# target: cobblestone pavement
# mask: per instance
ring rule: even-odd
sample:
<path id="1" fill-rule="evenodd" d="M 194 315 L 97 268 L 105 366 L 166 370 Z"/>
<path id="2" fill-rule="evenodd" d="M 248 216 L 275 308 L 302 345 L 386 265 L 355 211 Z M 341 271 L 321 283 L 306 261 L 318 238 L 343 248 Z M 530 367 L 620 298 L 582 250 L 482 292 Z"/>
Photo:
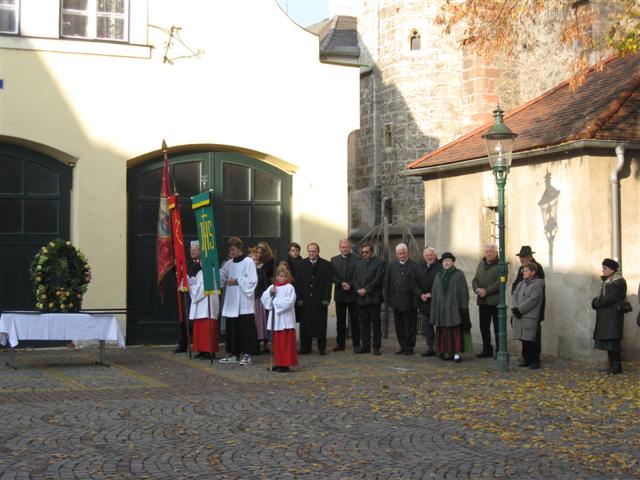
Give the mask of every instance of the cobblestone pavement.
<path id="1" fill-rule="evenodd" d="M 430 358 L 395 356 L 390 340 L 380 357 L 346 352 L 301 356 L 298 370 L 285 374 L 267 372 L 269 356 L 255 357 L 253 367 L 215 364 L 172 353 L 171 349 L 145 347 L 107 350 L 111 368 L 93 364 L 97 351 L 93 348 L 17 352 L 18 371 L 4 366 L 9 353 L 0 354 L 0 479 L 203 478 L 255 479 L 320 478 L 325 479 L 514 478 L 640 478 L 640 364 L 625 364 L 625 374 L 611 377 L 595 372 L 595 367 L 551 362 L 538 371 L 513 367 L 508 374 L 499 374 L 493 361 L 467 357 L 461 365 Z"/>

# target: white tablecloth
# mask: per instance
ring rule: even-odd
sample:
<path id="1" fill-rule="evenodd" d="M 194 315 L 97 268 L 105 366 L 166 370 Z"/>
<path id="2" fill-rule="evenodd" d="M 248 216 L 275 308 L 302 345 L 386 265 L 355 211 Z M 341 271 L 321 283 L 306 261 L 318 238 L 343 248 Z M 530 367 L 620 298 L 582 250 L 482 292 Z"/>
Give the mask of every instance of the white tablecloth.
<path id="1" fill-rule="evenodd" d="M 121 347 L 125 347 L 125 340 L 115 316 L 110 314 L 57 313 L 3 313 L 0 317 L 0 345 L 6 345 L 8 340 L 10 347 L 15 347 L 22 340 L 101 340 L 115 342 Z"/>

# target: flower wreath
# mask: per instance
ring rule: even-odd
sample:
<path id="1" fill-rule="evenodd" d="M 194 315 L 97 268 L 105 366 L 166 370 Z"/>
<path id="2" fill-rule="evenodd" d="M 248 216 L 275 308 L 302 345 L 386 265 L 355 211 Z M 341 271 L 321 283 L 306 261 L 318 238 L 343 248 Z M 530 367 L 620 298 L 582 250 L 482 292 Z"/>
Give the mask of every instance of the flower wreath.
<path id="1" fill-rule="evenodd" d="M 44 246 L 36 253 L 31 265 L 31 277 L 34 283 L 37 310 L 44 312 L 76 312 L 80 310 L 83 296 L 91 279 L 91 270 L 84 255 L 72 245 L 70 241 L 55 239 Z"/>

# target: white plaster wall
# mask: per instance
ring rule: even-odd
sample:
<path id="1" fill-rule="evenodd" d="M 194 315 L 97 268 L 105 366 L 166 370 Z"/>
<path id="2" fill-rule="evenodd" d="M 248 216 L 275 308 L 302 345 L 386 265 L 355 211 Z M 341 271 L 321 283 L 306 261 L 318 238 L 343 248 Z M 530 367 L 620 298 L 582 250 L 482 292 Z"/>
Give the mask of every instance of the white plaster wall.
<path id="1" fill-rule="evenodd" d="M 339 239 L 347 234 L 347 135 L 359 126 L 359 69 L 319 63 L 318 37 L 296 26 L 272 0 L 239 0 L 231 2 L 148 0 L 148 23 L 162 28 L 181 27 L 181 38 L 189 48 L 205 52 L 198 58 L 181 58 L 169 64 L 162 61 L 168 35 L 153 26 L 148 28 L 149 49 L 137 46 L 68 40 L 19 37 L 2 42 L 0 73 L 6 85 L 0 96 L 1 107 L 0 138 L 14 137 L 44 148 L 54 148 L 77 159 L 73 174 L 72 211 L 72 240 L 87 254 L 93 268 L 93 280 L 84 304 L 88 307 L 120 307 L 126 305 L 126 178 L 128 165 L 158 153 L 163 138 L 175 152 L 198 144 L 253 150 L 275 165 L 294 172 L 293 191 L 292 238 L 301 242 L 318 241 L 328 257 Z M 51 15 L 59 15 L 56 8 L 24 20 L 33 36 L 51 31 Z M 168 56 L 189 55 L 182 45 L 174 44 Z M 26 1 L 22 17 L 37 14 Z M 100 55 L 71 53 L 79 51 L 94 51 Z M 138 14 L 140 0 L 132 0 Z"/>
<path id="2" fill-rule="evenodd" d="M 547 289 L 546 319 L 543 324 L 543 353 L 566 358 L 596 360 L 604 358 L 602 353 L 591 348 L 595 315 L 589 304 L 600 286 L 601 260 L 612 255 L 611 192 L 609 177 L 616 160 L 612 149 L 612 156 L 579 156 L 571 158 L 555 158 L 543 162 L 511 167 L 506 190 L 506 258 L 509 263 L 509 278 L 507 284 L 507 304 L 510 304 L 510 288 L 520 262 L 516 255 L 521 245 L 531 245 L 536 253 L 535 258 L 545 269 Z M 488 171 L 425 180 L 425 235 L 427 244 L 435 247 L 440 253 L 450 249 L 457 257 L 456 266 L 464 271 L 470 286 L 485 241 L 480 226 L 482 206 L 491 202 L 491 189 L 496 189 L 492 174 Z M 634 305 L 634 313 L 626 317 L 624 353 L 625 358 L 640 358 L 640 334 L 635 324 L 638 307 L 637 291 L 640 280 L 639 250 L 640 246 L 640 206 L 639 158 L 637 152 L 628 152 L 627 166 L 621 182 L 623 235 L 622 242 L 623 273 L 628 283 L 628 295 Z M 557 214 L 558 228 L 553 245 L 553 268 L 550 267 L 550 251 L 538 202 L 544 193 L 546 173 L 551 173 L 551 185 L 560 191 Z M 481 342 L 475 297 L 471 295 L 474 344 Z M 510 339 L 512 353 L 520 353 L 520 343 Z"/>

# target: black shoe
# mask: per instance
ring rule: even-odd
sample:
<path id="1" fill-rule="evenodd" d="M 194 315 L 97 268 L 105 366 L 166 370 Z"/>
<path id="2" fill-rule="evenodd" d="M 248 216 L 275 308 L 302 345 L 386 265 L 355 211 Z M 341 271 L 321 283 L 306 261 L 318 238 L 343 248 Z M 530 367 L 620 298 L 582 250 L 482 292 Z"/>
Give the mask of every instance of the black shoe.
<path id="1" fill-rule="evenodd" d="M 373 351 L 373 355 L 378 356 L 382 355 L 381 354 L 381 352 L 380 348 L 374 348 Z"/>
<path id="2" fill-rule="evenodd" d="M 174 351 L 174 353 L 178 354 L 179 353 L 183 353 L 187 352 L 187 348 L 185 347 L 177 347 Z"/>
<path id="3" fill-rule="evenodd" d="M 362 347 L 358 349 L 356 353 L 359 354 L 366 354 L 370 353 L 370 347 Z"/>
<path id="4" fill-rule="evenodd" d="M 450 359 L 455 363 L 459 363 L 463 360 L 460 354 L 456 354 Z"/>
<path id="5" fill-rule="evenodd" d="M 333 348 L 334 353 L 335 352 L 339 351 L 343 351 L 345 350 L 345 346 L 337 346 Z"/>
<path id="6" fill-rule="evenodd" d="M 453 359 L 454 358 L 452 354 L 441 354 L 441 359 L 444 361 L 452 361 Z"/>
<path id="7" fill-rule="evenodd" d="M 432 350 L 429 350 L 419 355 L 422 357 L 428 357 L 435 356 L 436 354 L 436 352 Z"/>
<path id="8" fill-rule="evenodd" d="M 529 368 L 533 370 L 536 370 L 541 368 L 540 363 L 536 362 L 534 362 L 530 364 Z"/>
<path id="9" fill-rule="evenodd" d="M 393 353 L 396 355 L 402 355 L 406 352 L 404 351 L 406 350 L 402 349 Z"/>
<path id="10" fill-rule="evenodd" d="M 210 355 L 206 352 L 200 352 L 194 357 L 199 359 L 208 358 L 209 356 Z"/>
<path id="11" fill-rule="evenodd" d="M 280 373 L 285 373 L 290 371 L 290 367 L 288 366 L 281 366 L 283 367 L 278 367 L 278 370 L 276 370 Z"/>
<path id="12" fill-rule="evenodd" d="M 307 355 L 311 354 L 311 351 L 301 350 L 299 352 L 298 350 L 298 355 Z"/>
<path id="13" fill-rule="evenodd" d="M 622 371 L 621 362 L 616 362 L 618 363 L 613 363 L 610 368 L 610 374 L 614 375 L 615 374 L 620 374 L 624 371 Z"/>
<path id="14" fill-rule="evenodd" d="M 324 351 L 319 351 L 319 355 L 324 356 L 326 355 L 326 351 L 322 350 Z"/>
<path id="15" fill-rule="evenodd" d="M 483 350 L 482 352 L 476 355 L 479 358 L 489 358 L 493 357 L 493 351 L 489 350 Z"/>
<path id="16" fill-rule="evenodd" d="M 358 345 L 354 345 L 353 348 L 353 353 L 356 354 L 357 354 L 361 347 Z"/>
<path id="17" fill-rule="evenodd" d="M 519 366 L 517 367 L 528 367 L 532 365 L 532 362 L 523 360 L 520 360 L 517 365 Z"/>
<path id="18" fill-rule="evenodd" d="M 406 350 L 405 348 L 404 354 L 405 356 L 409 356 L 414 355 L 414 349 L 412 348 L 407 348 Z"/>

